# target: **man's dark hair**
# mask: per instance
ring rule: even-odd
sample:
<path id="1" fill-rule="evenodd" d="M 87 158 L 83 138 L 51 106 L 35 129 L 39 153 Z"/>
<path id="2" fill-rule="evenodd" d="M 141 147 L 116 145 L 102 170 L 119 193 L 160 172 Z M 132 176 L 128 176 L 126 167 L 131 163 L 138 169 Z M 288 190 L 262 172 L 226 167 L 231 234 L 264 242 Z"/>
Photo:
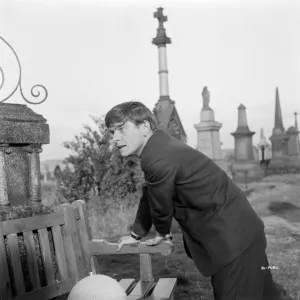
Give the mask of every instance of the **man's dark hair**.
<path id="1" fill-rule="evenodd" d="M 145 121 L 149 121 L 152 132 L 157 129 L 157 125 L 155 117 L 153 114 L 143 103 L 135 101 L 131 101 L 127 102 L 124 102 L 115 106 L 106 114 L 105 118 L 105 122 L 107 129 L 116 124 L 124 123 L 130 121 L 137 126 L 141 124 Z"/>

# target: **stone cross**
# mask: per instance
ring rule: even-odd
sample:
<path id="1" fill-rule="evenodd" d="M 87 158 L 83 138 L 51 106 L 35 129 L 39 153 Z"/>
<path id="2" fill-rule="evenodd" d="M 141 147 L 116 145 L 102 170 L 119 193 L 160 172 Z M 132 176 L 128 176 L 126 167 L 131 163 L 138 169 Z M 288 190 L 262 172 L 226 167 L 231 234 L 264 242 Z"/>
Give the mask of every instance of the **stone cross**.
<path id="1" fill-rule="evenodd" d="M 157 18 L 159 23 L 159 28 L 161 29 L 165 28 L 163 26 L 163 23 L 167 21 L 168 19 L 168 17 L 163 15 L 163 9 L 164 8 L 161 7 L 157 8 L 157 12 L 154 12 L 154 18 Z"/>

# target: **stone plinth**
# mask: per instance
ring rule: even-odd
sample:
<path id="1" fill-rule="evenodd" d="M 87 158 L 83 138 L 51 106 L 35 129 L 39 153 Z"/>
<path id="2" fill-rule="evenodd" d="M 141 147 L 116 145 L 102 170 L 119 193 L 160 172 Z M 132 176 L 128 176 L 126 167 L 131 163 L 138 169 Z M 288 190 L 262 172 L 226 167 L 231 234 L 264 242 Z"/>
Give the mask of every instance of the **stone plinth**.
<path id="1" fill-rule="evenodd" d="M 247 183 L 260 180 L 264 176 L 264 172 L 260 166 L 258 161 L 240 160 L 238 161 L 234 161 L 234 162 L 231 166 L 232 180 L 233 178 L 234 182 L 241 183 Z"/>
<path id="2" fill-rule="evenodd" d="M 37 114 L 25 105 L 0 103 L 0 172 L 1 176 L 0 183 L 0 209 L 10 205 L 19 205 L 28 204 L 37 205 L 41 203 L 40 176 L 40 167 L 39 154 L 42 150 L 42 144 L 49 144 L 49 126 L 41 115 Z"/>
<path id="3" fill-rule="evenodd" d="M 210 158 L 214 160 L 221 160 L 222 156 L 220 138 L 219 131 L 222 126 L 222 124 L 214 120 L 214 114 L 213 110 L 201 110 L 201 119 L 200 123 L 194 125 L 194 127 L 197 131 L 197 144 L 196 149 L 201 152 Z"/>
<path id="4" fill-rule="evenodd" d="M 288 169 L 293 163 L 290 157 L 286 155 L 282 155 L 280 156 L 272 157 L 272 158 L 267 168 L 268 172 L 270 171 L 276 174 L 280 174 L 280 173 L 288 171 Z"/>
<path id="5" fill-rule="evenodd" d="M 284 133 L 277 133 L 277 134 L 273 132 L 273 134 L 270 138 L 270 140 L 272 144 L 272 158 L 278 158 L 282 156 L 288 155 L 288 136 Z"/>
<path id="6" fill-rule="evenodd" d="M 211 109 L 203 110 L 202 108 L 200 115 L 200 120 L 203 122 L 215 122 L 215 118 L 214 111 Z"/>

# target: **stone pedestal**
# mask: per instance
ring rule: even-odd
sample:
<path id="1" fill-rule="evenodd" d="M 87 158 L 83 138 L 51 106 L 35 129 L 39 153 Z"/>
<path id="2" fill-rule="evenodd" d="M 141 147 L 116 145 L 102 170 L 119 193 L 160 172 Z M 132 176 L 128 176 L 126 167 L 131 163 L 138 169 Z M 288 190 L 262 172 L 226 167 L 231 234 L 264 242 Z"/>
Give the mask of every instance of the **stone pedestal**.
<path id="1" fill-rule="evenodd" d="M 272 159 L 279 158 L 282 156 L 284 156 L 288 155 L 288 137 L 286 134 L 286 133 L 274 134 L 274 130 L 273 129 L 273 134 L 270 138 L 271 144 L 272 142 Z"/>
<path id="2" fill-rule="evenodd" d="M 254 153 L 252 136 L 256 133 L 251 131 L 250 131 L 248 126 L 246 112 L 246 108 L 242 103 L 238 108 L 238 126 L 235 132 L 231 134 L 234 136 L 235 144 L 235 152 L 234 161 L 231 167 L 232 177 L 235 182 L 243 183 L 255 181 L 261 179 L 263 176 L 263 170 L 260 168 L 259 161 L 255 160 Z"/>
<path id="3" fill-rule="evenodd" d="M 200 123 L 194 125 L 194 127 L 197 131 L 197 144 L 196 149 L 204 154 L 210 158 L 214 160 L 221 160 L 222 156 L 220 138 L 219 131 L 223 124 L 215 121 L 214 116 L 214 111 L 211 109 L 201 110 L 200 120 L 201 119 Z"/>
<path id="4" fill-rule="evenodd" d="M 233 161 L 235 162 L 231 165 L 231 169 L 232 177 L 233 181 L 237 183 L 244 183 L 244 184 L 259 180 L 264 177 L 264 172 L 260 166 L 258 161 L 243 160 L 245 161 L 239 160 L 241 161 Z"/>
<path id="5" fill-rule="evenodd" d="M 39 205 L 41 202 L 40 167 L 39 154 L 42 150 L 42 144 L 49 144 L 49 126 L 41 115 L 37 114 L 25 105 L 0 103 L 0 209 L 12 205 L 22 205 L 26 204 Z"/>

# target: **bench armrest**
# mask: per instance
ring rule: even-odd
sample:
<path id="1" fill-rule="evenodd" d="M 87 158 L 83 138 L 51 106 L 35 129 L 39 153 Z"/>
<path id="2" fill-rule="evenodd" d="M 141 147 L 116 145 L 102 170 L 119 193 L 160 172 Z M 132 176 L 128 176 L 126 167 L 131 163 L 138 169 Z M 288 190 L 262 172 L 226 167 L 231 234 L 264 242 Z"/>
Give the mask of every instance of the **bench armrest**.
<path id="1" fill-rule="evenodd" d="M 170 255 L 174 249 L 174 245 L 170 241 L 166 241 L 158 245 L 154 246 L 146 246 L 145 242 L 141 242 L 135 245 L 124 245 L 117 253 L 117 243 L 113 243 L 109 242 L 104 239 L 92 239 L 90 242 L 90 247 L 91 255 L 98 256 L 96 255 L 127 254 L 147 254 L 160 253 L 166 255 Z"/>

